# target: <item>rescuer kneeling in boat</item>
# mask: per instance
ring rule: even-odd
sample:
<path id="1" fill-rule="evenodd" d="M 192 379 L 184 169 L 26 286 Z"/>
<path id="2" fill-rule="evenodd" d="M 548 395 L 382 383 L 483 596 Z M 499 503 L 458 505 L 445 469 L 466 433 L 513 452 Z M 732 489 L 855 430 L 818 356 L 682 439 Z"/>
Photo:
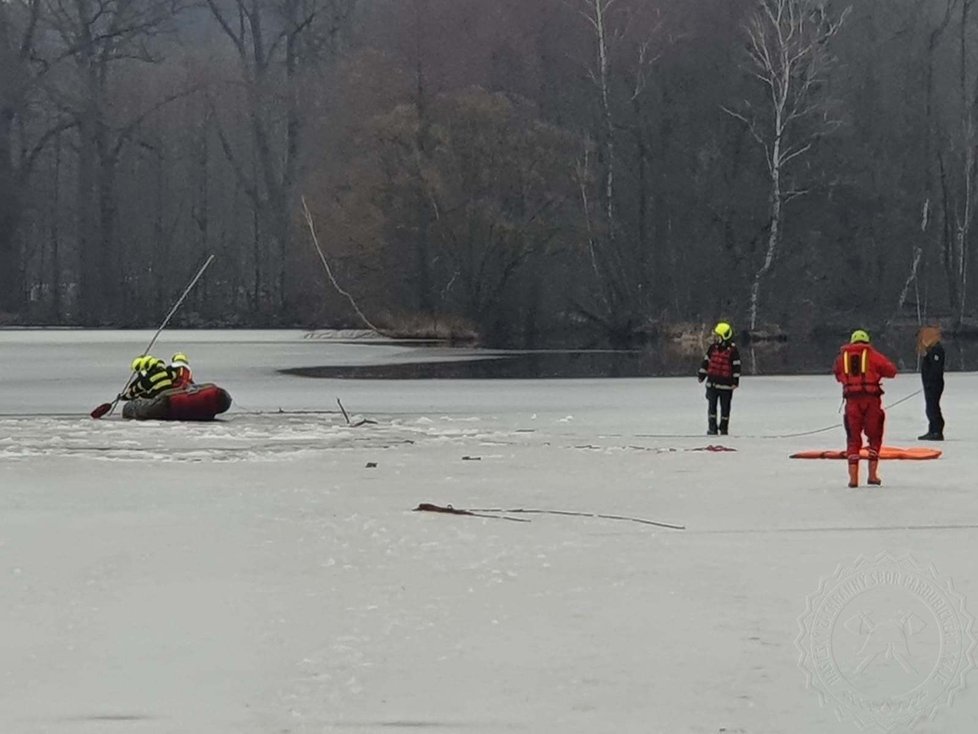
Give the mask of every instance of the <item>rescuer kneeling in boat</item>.
<path id="1" fill-rule="evenodd" d="M 135 373 L 135 379 L 121 395 L 121 399 L 128 401 L 140 398 L 151 398 L 155 397 L 165 390 L 170 389 L 174 386 L 170 371 L 164 361 L 149 355 L 144 355 L 134 359 L 131 365 L 132 372 Z"/>
<path id="2" fill-rule="evenodd" d="M 183 353 L 178 352 L 172 356 L 168 367 L 174 387 L 179 388 L 188 386 L 193 384 L 193 376 L 188 357 Z"/>

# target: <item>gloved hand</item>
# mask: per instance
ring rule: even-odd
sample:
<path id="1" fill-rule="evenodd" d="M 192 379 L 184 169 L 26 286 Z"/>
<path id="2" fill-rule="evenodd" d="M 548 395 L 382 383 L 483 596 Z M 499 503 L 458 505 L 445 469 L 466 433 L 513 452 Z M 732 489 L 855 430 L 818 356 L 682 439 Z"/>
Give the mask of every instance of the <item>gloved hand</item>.
<path id="1" fill-rule="evenodd" d="M 704 382 L 705 378 L 705 376 L 701 374 L 702 375 L 698 375 L 698 382 L 700 383 Z"/>

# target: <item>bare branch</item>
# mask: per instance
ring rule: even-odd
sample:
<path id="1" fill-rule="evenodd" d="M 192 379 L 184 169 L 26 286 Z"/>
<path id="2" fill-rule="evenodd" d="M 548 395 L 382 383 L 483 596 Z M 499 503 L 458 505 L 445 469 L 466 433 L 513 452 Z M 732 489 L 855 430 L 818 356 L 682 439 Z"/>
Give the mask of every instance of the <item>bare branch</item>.
<path id="1" fill-rule="evenodd" d="M 312 215 L 306 203 L 305 197 L 301 196 L 302 209 L 310 234 L 313 243 L 329 280 L 338 293 L 345 297 L 366 326 L 378 334 L 385 335 L 385 331 L 373 325 L 360 308 L 351 294 L 342 288 L 337 281 L 329 265 L 318 239 Z"/>
<path id="2" fill-rule="evenodd" d="M 810 189 L 793 189 L 791 190 L 787 190 L 783 192 L 783 195 L 785 203 L 797 198 L 807 195 L 810 191 Z"/>
<path id="3" fill-rule="evenodd" d="M 778 161 L 781 166 L 785 165 L 793 159 L 805 153 L 813 146 L 810 142 L 803 145 L 785 148 Z"/>
<path id="4" fill-rule="evenodd" d="M 110 155 L 113 159 L 117 157 L 122 148 L 142 125 L 150 116 L 176 100 L 195 94 L 200 89 L 200 85 L 196 85 L 167 95 L 145 110 L 134 117 L 125 125 L 119 131 L 116 142 Z"/>
<path id="5" fill-rule="evenodd" d="M 204 0 L 210 10 L 212 15 L 218 23 L 225 34 L 232 43 L 237 51 L 240 57 L 244 58 L 247 54 L 244 42 L 244 32 L 243 28 L 236 32 L 232 27 L 230 23 L 214 0 Z"/>
<path id="6" fill-rule="evenodd" d="M 231 165 L 240 184 L 256 207 L 261 205 L 261 201 L 255 181 L 246 174 L 240 163 L 239 156 L 236 155 L 217 114 L 217 109 L 212 97 L 208 94 L 207 98 L 212 116 L 215 121 L 215 128 L 225 157 Z"/>

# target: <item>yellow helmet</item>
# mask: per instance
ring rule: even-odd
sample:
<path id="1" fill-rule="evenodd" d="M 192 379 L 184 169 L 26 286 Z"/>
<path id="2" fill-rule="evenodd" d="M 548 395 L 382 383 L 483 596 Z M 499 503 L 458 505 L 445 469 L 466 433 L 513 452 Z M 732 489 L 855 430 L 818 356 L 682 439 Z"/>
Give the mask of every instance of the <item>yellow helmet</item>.
<path id="1" fill-rule="evenodd" d="M 856 329 L 851 335 L 850 339 L 850 343 L 870 343 L 870 338 L 868 332 L 862 329 Z"/>
<path id="2" fill-rule="evenodd" d="M 145 370 L 160 360 L 150 355 L 142 355 L 133 359 L 131 366 L 132 372 L 137 372 Z"/>
<path id="3" fill-rule="evenodd" d="M 189 366 L 189 360 L 186 354 L 182 353 L 175 353 L 171 358 L 171 365 L 182 366 Z"/>
<path id="4" fill-rule="evenodd" d="M 713 333 L 719 337 L 722 341 L 728 341 L 732 339 L 733 335 L 733 330 L 730 324 L 725 322 L 718 322 L 714 328 Z"/>

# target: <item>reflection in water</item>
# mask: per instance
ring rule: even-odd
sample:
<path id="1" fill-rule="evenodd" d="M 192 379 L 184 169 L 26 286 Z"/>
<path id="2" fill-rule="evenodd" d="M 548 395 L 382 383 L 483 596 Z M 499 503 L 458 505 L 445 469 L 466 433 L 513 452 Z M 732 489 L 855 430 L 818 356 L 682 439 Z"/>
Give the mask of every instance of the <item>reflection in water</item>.
<path id="1" fill-rule="evenodd" d="M 282 370 L 288 374 L 310 377 L 351 379 L 466 379 L 601 378 L 651 377 L 662 376 L 695 376 L 707 345 L 684 346 L 673 342 L 638 350 L 622 350 L 484 351 L 463 348 L 453 360 L 374 365 L 305 367 Z M 797 342 L 757 343 L 741 349 L 744 375 L 829 374 L 841 343 L 815 340 Z M 945 340 L 948 371 L 970 371 L 978 367 L 978 342 L 969 341 L 959 342 Z M 913 343 L 897 351 L 881 340 L 875 345 L 894 361 L 901 372 L 910 373 L 919 371 Z"/>

